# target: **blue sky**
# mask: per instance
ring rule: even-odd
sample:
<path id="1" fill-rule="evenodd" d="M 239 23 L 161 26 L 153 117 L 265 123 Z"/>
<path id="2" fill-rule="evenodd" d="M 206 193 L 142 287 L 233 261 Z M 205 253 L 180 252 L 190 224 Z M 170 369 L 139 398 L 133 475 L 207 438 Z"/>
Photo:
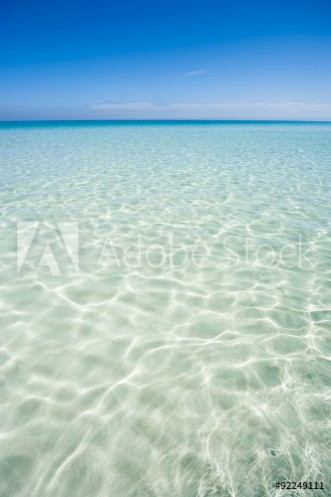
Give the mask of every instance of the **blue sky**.
<path id="1" fill-rule="evenodd" d="M 200 1 L 131 1 L 40 1 L 4 0 L 1 10 L 0 120 L 39 119 L 272 119 L 331 120 L 331 3 L 327 1 L 247 1 L 227 2 L 210 0 Z"/>

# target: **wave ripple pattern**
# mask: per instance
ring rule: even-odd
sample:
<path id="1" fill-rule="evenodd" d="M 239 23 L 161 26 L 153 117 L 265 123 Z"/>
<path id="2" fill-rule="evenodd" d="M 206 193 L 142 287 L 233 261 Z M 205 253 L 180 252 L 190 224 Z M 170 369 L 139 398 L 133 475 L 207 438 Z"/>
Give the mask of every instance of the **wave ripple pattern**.
<path id="1" fill-rule="evenodd" d="M 0 308 L 1 324 L 0 347 L 0 495 L 4 497 L 202 497 L 331 496 L 331 152 L 331 125 L 320 123 L 62 123 L 46 124 L 1 124 L 0 129 Z M 277 481 L 323 481 L 325 490 L 296 490 L 294 494 L 274 488 Z"/>

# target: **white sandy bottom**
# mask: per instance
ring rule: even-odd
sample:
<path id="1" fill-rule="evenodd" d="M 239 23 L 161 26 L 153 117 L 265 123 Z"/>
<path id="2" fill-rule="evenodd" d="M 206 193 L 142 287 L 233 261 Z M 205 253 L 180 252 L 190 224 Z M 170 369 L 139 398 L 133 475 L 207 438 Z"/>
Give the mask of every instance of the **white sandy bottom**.
<path id="1" fill-rule="evenodd" d="M 330 163 L 325 150 L 330 138 L 331 127 L 282 125 L 205 126 L 65 128 L 5 132 L 7 141 L 3 154 L 0 309 L 2 322 L 0 356 L 1 418 L 0 495 L 11 497 L 254 497 L 296 495 L 331 496 L 330 446 L 331 322 L 330 279 Z M 276 481 L 323 481 L 326 490 L 300 491 L 292 494 L 274 489 Z M 34 223 L 36 230 L 17 273 L 17 248 Z M 76 240 L 75 226 L 79 234 L 78 260 L 70 252 Z M 72 223 L 72 231 L 62 239 L 61 223 Z M 42 259 L 46 247 L 55 256 Z"/>

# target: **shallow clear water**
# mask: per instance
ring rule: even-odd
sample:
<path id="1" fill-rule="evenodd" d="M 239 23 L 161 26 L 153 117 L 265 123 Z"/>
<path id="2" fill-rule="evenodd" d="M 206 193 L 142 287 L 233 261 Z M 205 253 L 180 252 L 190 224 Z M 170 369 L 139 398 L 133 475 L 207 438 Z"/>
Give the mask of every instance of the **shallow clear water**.
<path id="1" fill-rule="evenodd" d="M 44 124 L 0 125 L 0 248 L 0 312 L 1 320 L 0 353 L 0 496 L 7 497 L 248 497 L 303 495 L 331 495 L 331 220 L 331 124 L 268 123 Z M 288 492 L 274 489 L 276 481 L 323 481 L 326 490 Z"/>

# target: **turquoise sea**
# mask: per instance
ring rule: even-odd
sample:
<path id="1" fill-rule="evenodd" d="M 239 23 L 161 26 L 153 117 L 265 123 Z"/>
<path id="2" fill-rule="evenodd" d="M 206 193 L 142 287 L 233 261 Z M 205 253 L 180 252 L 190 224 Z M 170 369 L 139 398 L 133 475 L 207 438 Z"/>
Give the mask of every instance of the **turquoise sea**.
<path id="1" fill-rule="evenodd" d="M 0 497 L 258 497 L 331 496 L 331 124 L 278 122 L 38 122 L 0 124 Z M 318 482 L 318 489 L 277 490 L 276 482 Z"/>

